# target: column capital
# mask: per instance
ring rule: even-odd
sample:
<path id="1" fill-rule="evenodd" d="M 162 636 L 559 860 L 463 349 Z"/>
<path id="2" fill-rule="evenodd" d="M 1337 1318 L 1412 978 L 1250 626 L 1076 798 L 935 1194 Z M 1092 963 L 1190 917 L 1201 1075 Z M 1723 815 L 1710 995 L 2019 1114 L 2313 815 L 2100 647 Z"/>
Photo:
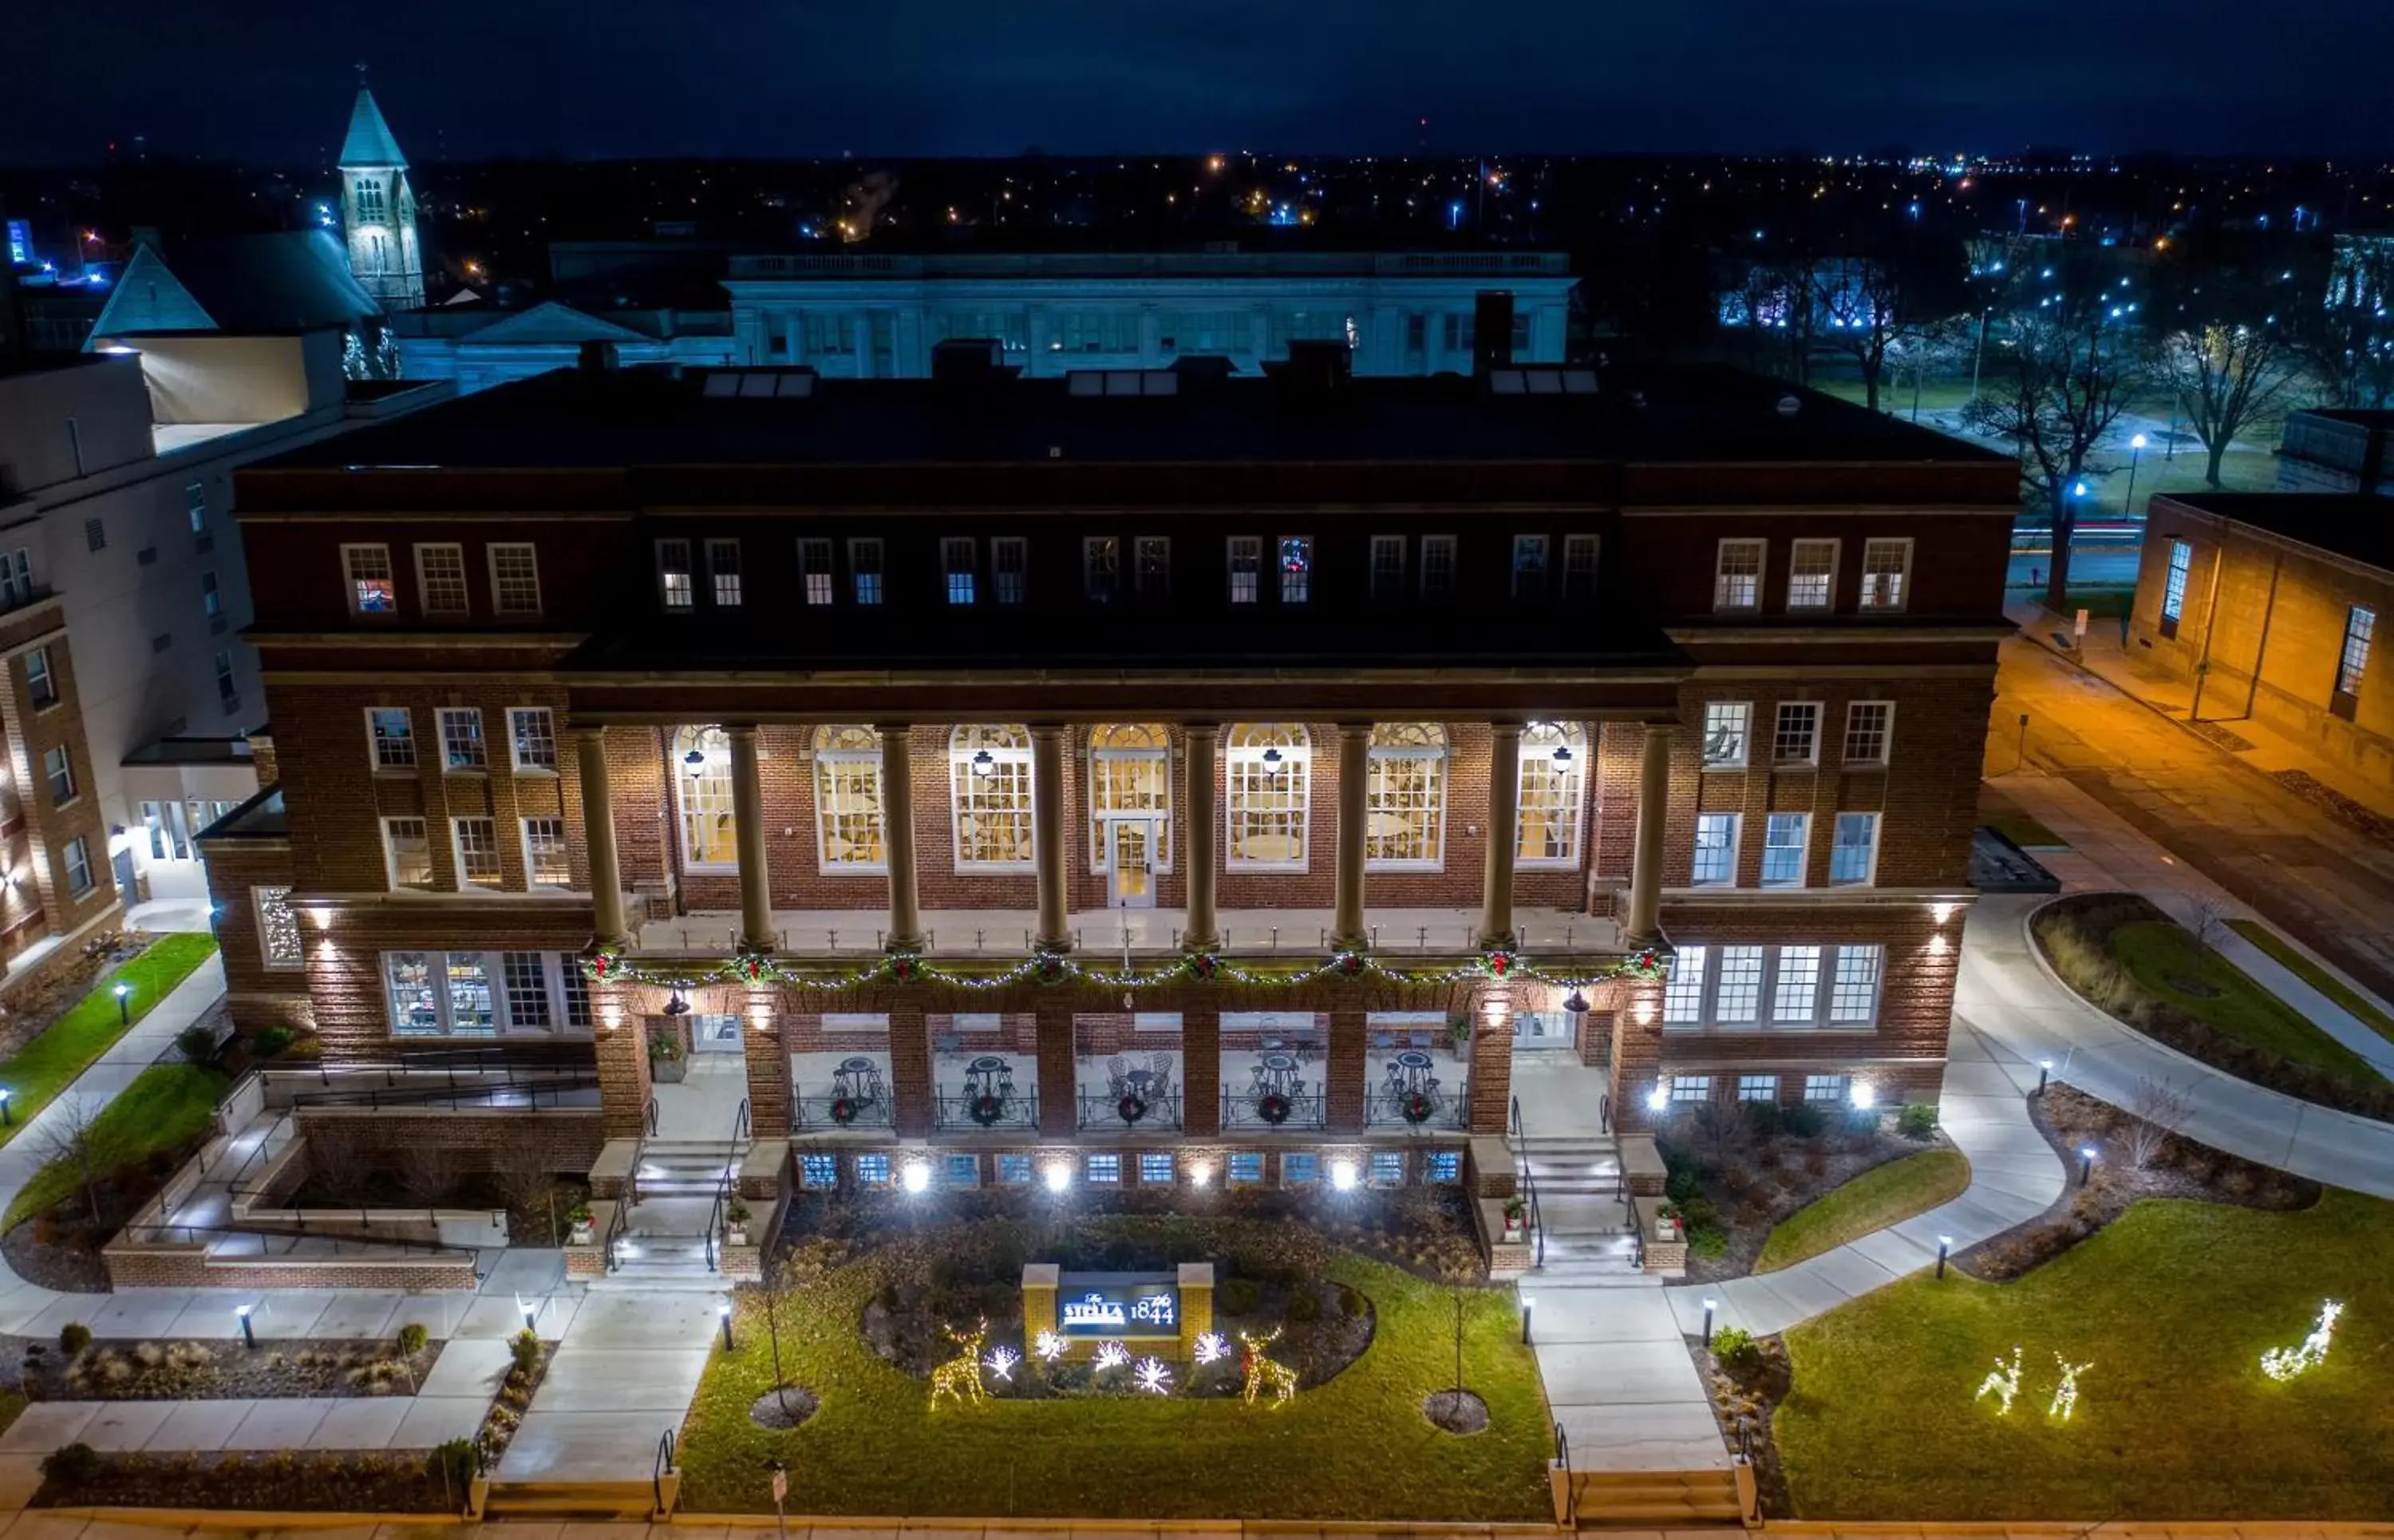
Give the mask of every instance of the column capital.
<path id="1" fill-rule="evenodd" d="M 607 729 L 605 724 L 569 719 L 564 728 L 567 737 L 576 740 L 602 740 Z"/>
<path id="2" fill-rule="evenodd" d="M 735 742 L 754 742 L 760 730 L 758 724 L 726 722 L 718 725 L 728 738 Z"/>
<path id="3" fill-rule="evenodd" d="M 1509 737 L 1518 739 L 1524 733 L 1526 724 L 1522 721 L 1511 720 L 1491 720 L 1487 725 L 1492 733 L 1499 737 Z"/>

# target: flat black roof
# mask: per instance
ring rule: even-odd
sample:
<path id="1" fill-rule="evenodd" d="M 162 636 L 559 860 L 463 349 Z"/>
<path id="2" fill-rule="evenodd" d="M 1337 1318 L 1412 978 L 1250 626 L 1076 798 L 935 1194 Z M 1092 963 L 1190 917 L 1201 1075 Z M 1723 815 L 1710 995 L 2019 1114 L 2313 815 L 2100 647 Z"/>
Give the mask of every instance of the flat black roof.
<path id="1" fill-rule="evenodd" d="M 1074 394 L 1067 379 L 1005 379 L 969 386 L 933 380 L 813 380 L 810 395 L 759 398 L 706 394 L 706 371 L 560 369 L 266 459 L 252 468 L 514 469 L 1043 463 L 1308 463 L 1530 462 L 2004 464 L 2005 455 L 1856 405 L 1724 367 L 1606 373 L 1598 394 L 1498 395 L 1466 376 L 1353 379 L 1332 390 L 1308 390 L 1283 377 L 1177 378 L 1177 394 L 1093 397 Z"/>
<path id="2" fill-rule="evenodd" d="M 2238 521 L 2334 554 L 2394 573 L 2394 497 L 2336 493 L 2192 493 L 2165 494 L 2169 500 L 2215 516 Z"/>

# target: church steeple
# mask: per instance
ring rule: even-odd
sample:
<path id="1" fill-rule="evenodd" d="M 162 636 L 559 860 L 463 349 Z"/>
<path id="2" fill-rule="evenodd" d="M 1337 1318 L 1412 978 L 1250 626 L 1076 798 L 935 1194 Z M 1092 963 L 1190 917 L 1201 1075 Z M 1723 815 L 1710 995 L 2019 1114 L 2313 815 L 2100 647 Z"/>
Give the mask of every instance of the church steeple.
<path id="1" fill-rule="evenodd" d="M 342 220 L 350 268 L 357 281 L 388 310 L 423 309 L 426 298 L 413 192 L 407 178 L 407 163 L 370 92 L 363 85 L 361 67 L 361 83 L 337 165 L 342 179 Z"/>

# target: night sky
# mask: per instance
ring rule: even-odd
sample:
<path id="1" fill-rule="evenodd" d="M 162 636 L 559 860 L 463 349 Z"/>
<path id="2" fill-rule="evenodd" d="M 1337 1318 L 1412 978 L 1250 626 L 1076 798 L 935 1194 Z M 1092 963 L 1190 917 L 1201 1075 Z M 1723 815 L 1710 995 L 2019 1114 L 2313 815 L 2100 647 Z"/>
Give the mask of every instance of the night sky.
<path id="1" fill-rule="evenodd" d="M 336 144 L 360 59 L 411 157 L 1016 153 L 1033 144 L 1061 154 L 1134 150 L 1396 152 L 1426 140 L 1431 150 L 2008 151 L 2031 143 L 2113 151 L 2384 153 L 2394 147 L 2394 3 L 2381 0 L 480 0 L 458 7 L 333 0 L 109 0 L 99 6 L 27 3 L 0 30 L 0 160 L 88 161 L 138 132 L 161 151 L 313 165 Z"/>

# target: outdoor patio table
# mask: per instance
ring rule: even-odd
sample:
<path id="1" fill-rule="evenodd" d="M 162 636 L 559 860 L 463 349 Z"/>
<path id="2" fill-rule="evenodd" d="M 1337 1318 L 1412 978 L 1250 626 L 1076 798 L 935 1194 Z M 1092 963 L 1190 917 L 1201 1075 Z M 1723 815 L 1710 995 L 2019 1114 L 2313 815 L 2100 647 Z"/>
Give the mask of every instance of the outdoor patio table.
<path id="1" fill-rule="evenodd" d="M 1264 1055 L 1259 1063 L 1264 1078 L 1270 1089 L 1286 1093 L 1299 1070 L 1298 1060 L 1293 1056 L 1285 1053 L 1271 1053 Z"/>
<path id="2" fill-rule="evenodd" d="M 994 1092 L 1001 1078 L 1010 1082 L 1010 1063 L 995 1056 L 983 1055 L 972 1060 L 966 1067 L 966 1079 L 977 1094 Z"/>
<path id="3" fill-rule="evenodd" d="M 1428 1054 L 1418 1050 L 1407 1050 L 1395 1055 L 1392 1064 L 1403 1087 L 1408 1090 L 1421 1089 L 1434 1067 L 1434 1061 Z"/>
<path id="4" fill-rule="evenodd" d="M 870 1096 L 876 1091 L 879 1075 L 873 1060 L 860 1056 L 848 1058 L 834 1069 L 833 1077 L 835 1094 L 849 1097 Z"/>

